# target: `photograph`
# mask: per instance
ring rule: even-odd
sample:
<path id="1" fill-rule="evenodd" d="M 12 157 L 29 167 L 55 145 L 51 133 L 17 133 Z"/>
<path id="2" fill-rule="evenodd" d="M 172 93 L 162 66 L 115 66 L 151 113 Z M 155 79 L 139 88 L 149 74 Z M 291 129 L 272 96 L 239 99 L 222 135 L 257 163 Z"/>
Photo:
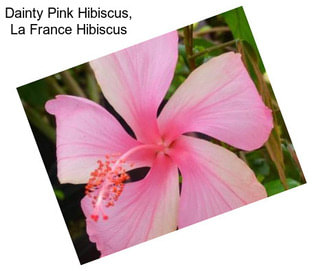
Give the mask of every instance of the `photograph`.
<path id="1" fill-rule="evenodd" d="M 287 129 L 267 73 L 243 7 L 239 7 L 194 23 L 101 57 L 19 87 L 17 90 L 47 172 L 51 184 L 79 260 L 83 264 L 246 205 L 307 183 Z"/>

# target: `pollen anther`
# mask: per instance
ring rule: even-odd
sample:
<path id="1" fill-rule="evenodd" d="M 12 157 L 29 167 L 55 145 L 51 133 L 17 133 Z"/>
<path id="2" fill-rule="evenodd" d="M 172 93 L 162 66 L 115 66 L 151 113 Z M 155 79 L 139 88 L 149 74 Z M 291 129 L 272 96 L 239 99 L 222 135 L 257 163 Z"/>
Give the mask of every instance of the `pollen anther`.
<path id="1" fill-rule="evenodd" d="M 132 148 L 123 154 L 105 155 L 106 161 L 97 160 L 98 166 L 91 174 L 85 189 L 85 194 L 91 199 L 93 210 L 91 217 L 96 223 L 101 215 L 103 220 L 108 220 L 108 217 L 103 209 L 105 208 L 113 207 L 120 196 L 124 188 L 124 182 L 128 180 L 129 176 L 126 172 L 125 166 L 126 162 L 131 169 L 134 165 L 128 158 L 135 153 L 144 150 L 150 150 L 153 152 L 162 150 L 165 147 L 153 144 L 142 144 Z"/>
<path id="2" fill-rule="evenodd" d="M 124 182 L 129 179 L 129 176 L 124 168 L 125 160 L 112 161 L 110 160 L 110 156 L 106 155 L 105 157 L 106 159 L 104 162 L 100 160 L 97 161 L 98 167 L 91 173 L 87 184 L 85 188 L 85 194 L 92 199 L 93 212 L 90 218 L 96 222 L 97 222 L 101 215 L 103 220 L 108 220 L 108 216 L 104 213 L 104 207 L 108 208 L 114 206 L 116 202 L 120 196 L 123 190 L 124 186 Z"/>

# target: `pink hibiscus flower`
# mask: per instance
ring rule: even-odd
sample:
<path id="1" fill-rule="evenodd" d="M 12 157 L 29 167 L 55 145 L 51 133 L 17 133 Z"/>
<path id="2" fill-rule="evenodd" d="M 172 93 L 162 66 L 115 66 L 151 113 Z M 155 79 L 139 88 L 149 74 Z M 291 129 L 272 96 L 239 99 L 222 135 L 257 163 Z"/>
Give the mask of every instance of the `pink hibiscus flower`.
<path id="1" fill-rule="evenodd" d="M 213 58 L 193 71 L 170 99 L 157 118 L 157 110 L 171 83 L 177 61 L 178 49 L 178 36 L 176 32 L 172 32 L 90 62 L 104 95 L 114 108 L 118 112 L 134 131 L 136 139 L 128 135 L 114 117 L 101 106 L 87 99 L 65 95 L 60 95 L 46 104 L 46 110 L 56 116 L 57 128 L 57 149 L 58 177 L 61 183 L 87 183 L 86 195 L 80 204 L 86 217 L 88 235 L 103 256 L 211 217 L 260 199 L 266 197 L 265 189 L 257 180 L 251 169 L 233 153 L 224 148 L 205 140 L 187 135 L 190 132 L 199 132 L 218 139 L 240 149 L 249 151 L 261 147 L 268 138 L 273 126 L 271 111 L 265 106 L 243 64 L 239 54 L 231 52 Z M 148 174 L 140 182 L 124 183 L 128 178 L 127 169 L 142 167 L 150 167 Z M 182 188 L 179 192 L 179 170 L 182 176 Z"/>

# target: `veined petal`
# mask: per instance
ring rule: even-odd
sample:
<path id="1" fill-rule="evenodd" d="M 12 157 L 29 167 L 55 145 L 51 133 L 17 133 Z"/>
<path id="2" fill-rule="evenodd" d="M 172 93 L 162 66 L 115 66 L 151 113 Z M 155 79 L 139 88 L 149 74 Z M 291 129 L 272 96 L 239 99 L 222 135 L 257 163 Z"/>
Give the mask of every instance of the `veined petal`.
<path id="1" fill-rule="evenodd" d="M 110 154 L 122 154 L 131 148 L 141 144 L 128 135 L 123 128 L 113 116 L 105 109 L 92 101 L 82 98 L 66 95 L 58 95 L 56 98 L 47 102 L 45 107 L 48 112 L 56 116 L 56 133 L 58 178 L 61 183 L 86 183 L 91 173 L 97 166 L 97 160 L 105 160 L 105 155 Z M 133 161 L 137 167 L 150 165 L 150 161 L 145 161 L 145 155 L 141 157 L 134 157 Z"/>
<path id="2" fill-rule="evenodd" d="M 176 31 L 175 31 L 144 42 L 101 58 L 92 61 L 91 64 L 97 79 L 105 96 L 118 113 L 122 116 L 134 131 L 138 140 L 147 143 L 153 143 L 159 135 L 156 120 L 157 114 L 157 110 L 168 89 L 174 74 L 174 70 L 176 65 L 178 52 L 178 36 Z M 147 130 L 147 123 L 150 125 Z"/>
<path id="3" fill-rule="evenodd" d="M 125 184 L 124 189 L 118 200 L 113 207 L 109 207 L 105 209 L 108 220 L 100 219 L 96 222 L 90 217 L 93 212 L 93 206 L 91 203 L 91 198 L 87 196 L 82 199 L 81 206 L 86 217 L 87 231 L 91 241 L 96 243 L 98 249 L 101 253 L 101 257 L 107 255 L 172 231 L 176 229 L 177 225 L 177 219 L 179 192 L 178 173 L 177 168 L 170 158 L 160 154 L 156 159 L 148 175 L 142 180 L 137 182 Z"/>
<path id="4" fill-rule="evenodd" d="M 252 150 L 258 148 L 263 145 L 268 138 L 273 127 L 271 110 L 265 106 L 255 86 L 242 62 L 240 54 L 230 52 L 221 55 L 210 60 L 192 72 L 171 98 L 162 111 L 158 120 L 160 126 L 161 134 L 169 138 L 169 140 L 175 139 L 179 135 L 188 132 L 200 132 L 216 138 L 238 148 L 246 150 Z"/>
<path id="5" fill-rule="evenodd" d="M 172 148 L 170 155 L 179 168 L 183 177 L 181 194 L 179 208 L 179 228 L 181 228 L 200 221 L 217 215 L 244 205 L 266 197 L 266 192 L 264 188 L 258 181 L 252 170 L 240 159 L 233 153 L 224 148 L 204 140 L 187 136 L 182 136 L 177 139 Z"/>

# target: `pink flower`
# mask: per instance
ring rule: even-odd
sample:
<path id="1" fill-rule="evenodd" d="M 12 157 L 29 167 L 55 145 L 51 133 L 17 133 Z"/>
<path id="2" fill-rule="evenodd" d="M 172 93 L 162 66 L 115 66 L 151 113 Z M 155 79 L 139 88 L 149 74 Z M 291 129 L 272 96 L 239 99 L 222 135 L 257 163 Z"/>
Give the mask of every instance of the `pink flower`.
<path id="1" fill-rule="evenodd" d="M 58 177 L 61 183 L 87 183 L 87 194 L 80 203 L 87 218 L 87 231 L 91 241 L 96 243 L 103 256 L 186 226 L 266 197 L 266 192 L 249 167 L 233 153 L 208 141 L 184 134 L 190 132 L 199 132 L 218 139 L 240 149 L 249 151 L 261 147 L 268 138 L 273 126 L 271 112 L 263 103 L 238 54 L 232 52 L 223 54 L 210 60 L 193 71 L 168 102 L 157 118 L 157 110 L 169 87 L 173 76 L 178 54 L 178 37 L 175 31 L 95 60 L 91 64 L 104 95 L 114 108 L 118 112 L 134 131 L 136 139 L 129 136 L 115 118 L 101 106 L 87 99 L 59 94 L 56 99 L 47 102 L 46 110 L 56 116 L 57 128 L 57 147 Z M 123 183 L 128 177 L 126 172 L 130 167 L 137 168 L 147 166 L 151 168 L 145 179 L 132 183 Z M 182 189 L 180 194 L 178 168 L 182 176 Z"/>

